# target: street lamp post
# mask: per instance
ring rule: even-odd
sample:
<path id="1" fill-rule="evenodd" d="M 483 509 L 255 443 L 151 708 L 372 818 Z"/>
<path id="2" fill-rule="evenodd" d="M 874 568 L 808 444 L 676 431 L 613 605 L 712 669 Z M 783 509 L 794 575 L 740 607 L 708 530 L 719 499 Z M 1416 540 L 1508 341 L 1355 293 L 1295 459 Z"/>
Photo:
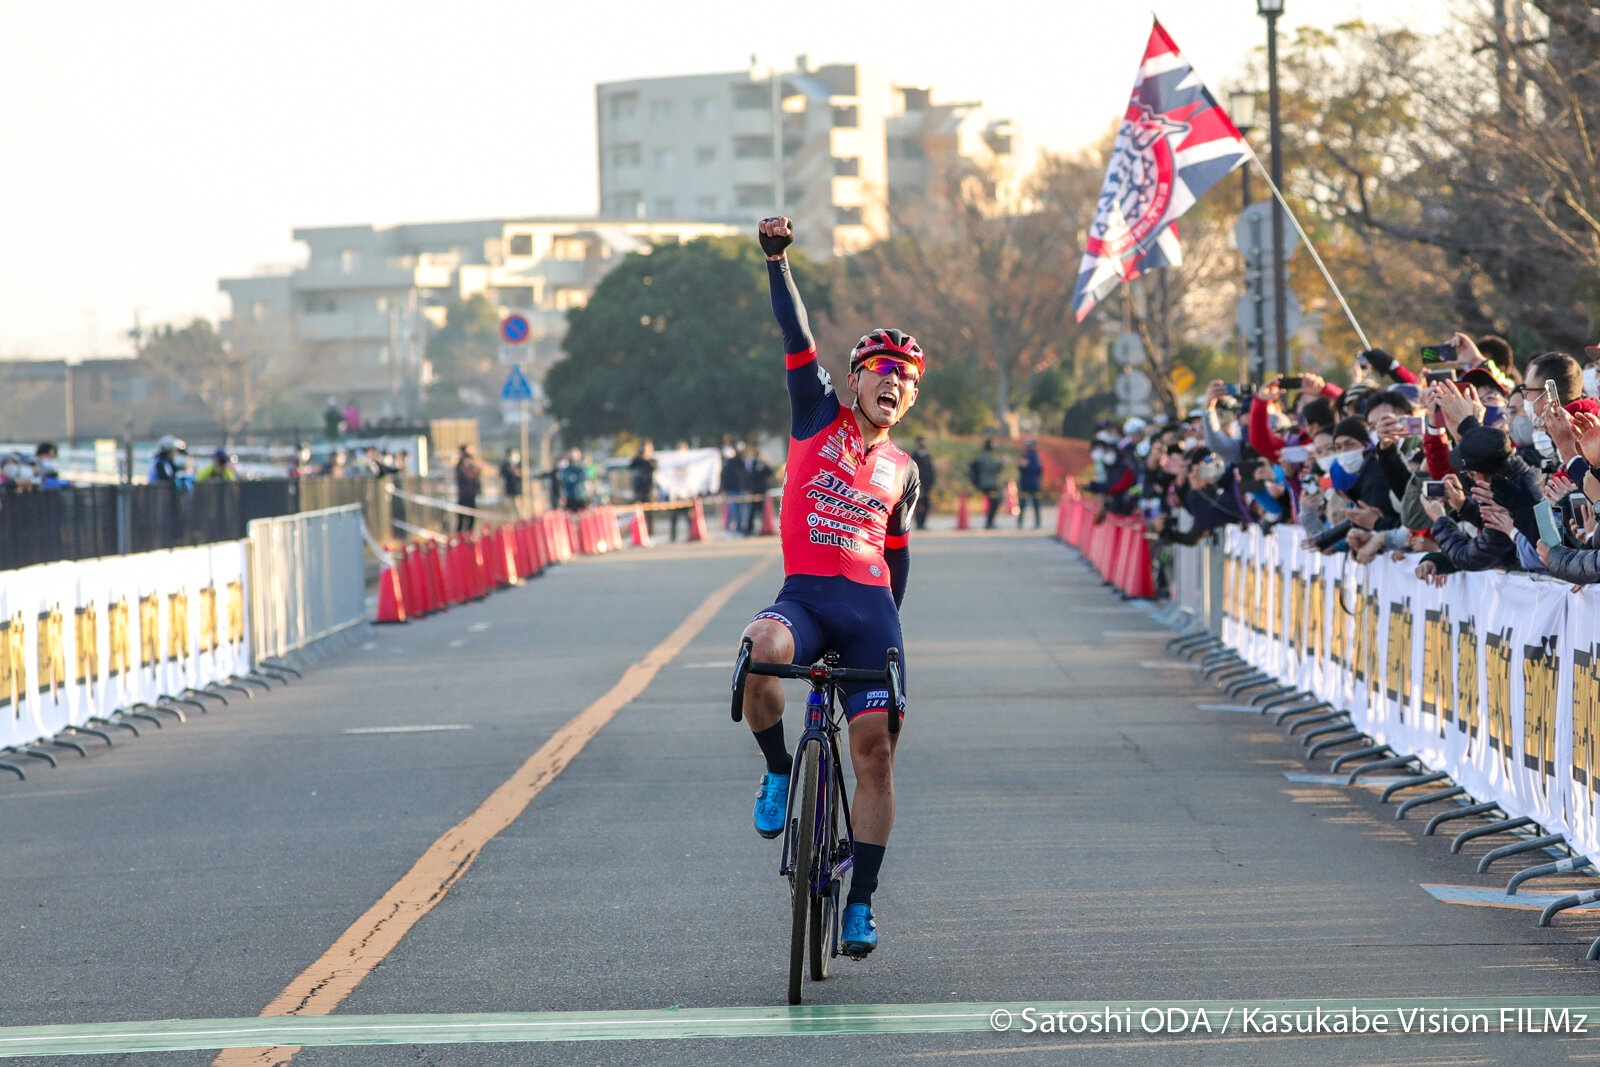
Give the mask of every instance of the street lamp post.
<path id="1" fill-rule="evenodd" d="M 1277 53 L 1277 20 L 1284 10 L 1284 0 L 1256 0 L 1259 14 L 1266 19 L 1268 30 L 1269 117 L 1271 149 L 1271 176 L 1273 184 L 1281 194 L 1283 186 L 1282 151 Z M 1283 209 L 1281 205 L 1272 210 L 1272 243 L 1275 299 L 1274 304 L 1278 370 L 1281 374 L 1289 369 L 1287 325 L 1287 289 L 1283 243 Z"/>
<path id="2" fill-rule="evenodd" d="M 1255 254 L 1253 262 L 1242 245 L 1239 252 L 1247 258 L 1247 293 L 1255 296 L 1253 333 L 1247 338 L 1241 328 L 1239 352 L 1239 378 L 1241 382 L 1255 380 L 1263 371 L 1264 325 L 1262 315 L 1259 242 L 1254 245 Z M 1250 90 L 1236 90 L 1229 93 L 1229 114 L 1242 137 L 1257 129 L 1257 92 Z M 1247 210 L 1252 202 L 1249 164 L 1240 168 L 1241 178 L 1242 208 Z M 1248 278 L 1251 271 L 1255 273 L 1255 285 L 1248 284 Z"/>

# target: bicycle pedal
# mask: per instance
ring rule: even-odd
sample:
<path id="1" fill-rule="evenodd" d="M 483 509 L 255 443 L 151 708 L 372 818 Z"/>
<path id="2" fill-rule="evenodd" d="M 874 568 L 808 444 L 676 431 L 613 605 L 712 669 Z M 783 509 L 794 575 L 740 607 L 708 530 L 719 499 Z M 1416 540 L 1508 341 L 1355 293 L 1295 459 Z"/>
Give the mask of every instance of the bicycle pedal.
<path id="1" fill-rule="evenodd" d="M 870 945 L 853 945 L 851 946 L 841 946 L 841 953 L 845 956 L 858 961 L 863 959 L 870 954 L 876 946 Z"/>

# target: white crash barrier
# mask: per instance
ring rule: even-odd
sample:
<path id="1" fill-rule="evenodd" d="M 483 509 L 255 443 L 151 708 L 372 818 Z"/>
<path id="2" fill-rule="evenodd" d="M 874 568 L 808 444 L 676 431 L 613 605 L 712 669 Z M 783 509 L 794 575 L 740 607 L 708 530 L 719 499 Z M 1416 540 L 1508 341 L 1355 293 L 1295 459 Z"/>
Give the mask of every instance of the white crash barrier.
<path id="1" fill-rule="evenodd" d="M 1454 574 L 1439 588 L 1414 577 L 1415 557 L 1398 563 L 1382 557 L 1368 566 L 1304 550 L 1297 530 L 1227 530 L 1220 591 L 1222 640 L 1252 665 L 1349 713 L 1354 729 L 1447 775 L 1479 801 L 1496 801 L 1509 817 L 1530 817 L 1588 857 L 1600 857 L 1595 774 L 1600 768 L 1600 590 L 1498 572 Z"/>
<path id="2" fill-rule="evenodd" d="M 111 558 L 46 564 L 0 573 L 0 748 L 50 737 L 70 726 L 81 727 L 121 709 L 220 681 L 248 670 L 248 632 L 243 542 L 232 542 Z"/>

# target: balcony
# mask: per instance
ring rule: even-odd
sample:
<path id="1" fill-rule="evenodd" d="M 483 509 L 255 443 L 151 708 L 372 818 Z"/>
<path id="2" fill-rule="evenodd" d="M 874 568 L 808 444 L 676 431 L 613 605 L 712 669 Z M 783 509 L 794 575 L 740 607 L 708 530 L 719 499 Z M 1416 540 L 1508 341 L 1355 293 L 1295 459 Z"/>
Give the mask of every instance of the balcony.
<path id="1" fill-rule="evenodd" d="M 391 325 L 389 315 L 372 311 L 353 311 L 349 312 L 324 312 L 302 313 L 298 318 L 296 325 L 298 335 L 302 341 L 317 343 L 362 341 L 374 341 L 385 344 L 389 342 Z"/>

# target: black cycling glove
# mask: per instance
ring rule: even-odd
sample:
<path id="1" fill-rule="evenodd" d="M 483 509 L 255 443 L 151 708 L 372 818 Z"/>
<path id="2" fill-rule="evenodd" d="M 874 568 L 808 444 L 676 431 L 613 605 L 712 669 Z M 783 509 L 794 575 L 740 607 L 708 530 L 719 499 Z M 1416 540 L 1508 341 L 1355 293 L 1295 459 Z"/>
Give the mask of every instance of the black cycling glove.
<path id="1" fill-rule="evenodd" d="M 792 233 L 787 235 L 770 235 L 764 232 L 758 232 L 759 242 L 764 254 L 768 256 L 776 256 L 784 253 L 785 249 L 792 243 L 793 239 Z M 775 217 L 761 221 L 777 221 Z"/>

